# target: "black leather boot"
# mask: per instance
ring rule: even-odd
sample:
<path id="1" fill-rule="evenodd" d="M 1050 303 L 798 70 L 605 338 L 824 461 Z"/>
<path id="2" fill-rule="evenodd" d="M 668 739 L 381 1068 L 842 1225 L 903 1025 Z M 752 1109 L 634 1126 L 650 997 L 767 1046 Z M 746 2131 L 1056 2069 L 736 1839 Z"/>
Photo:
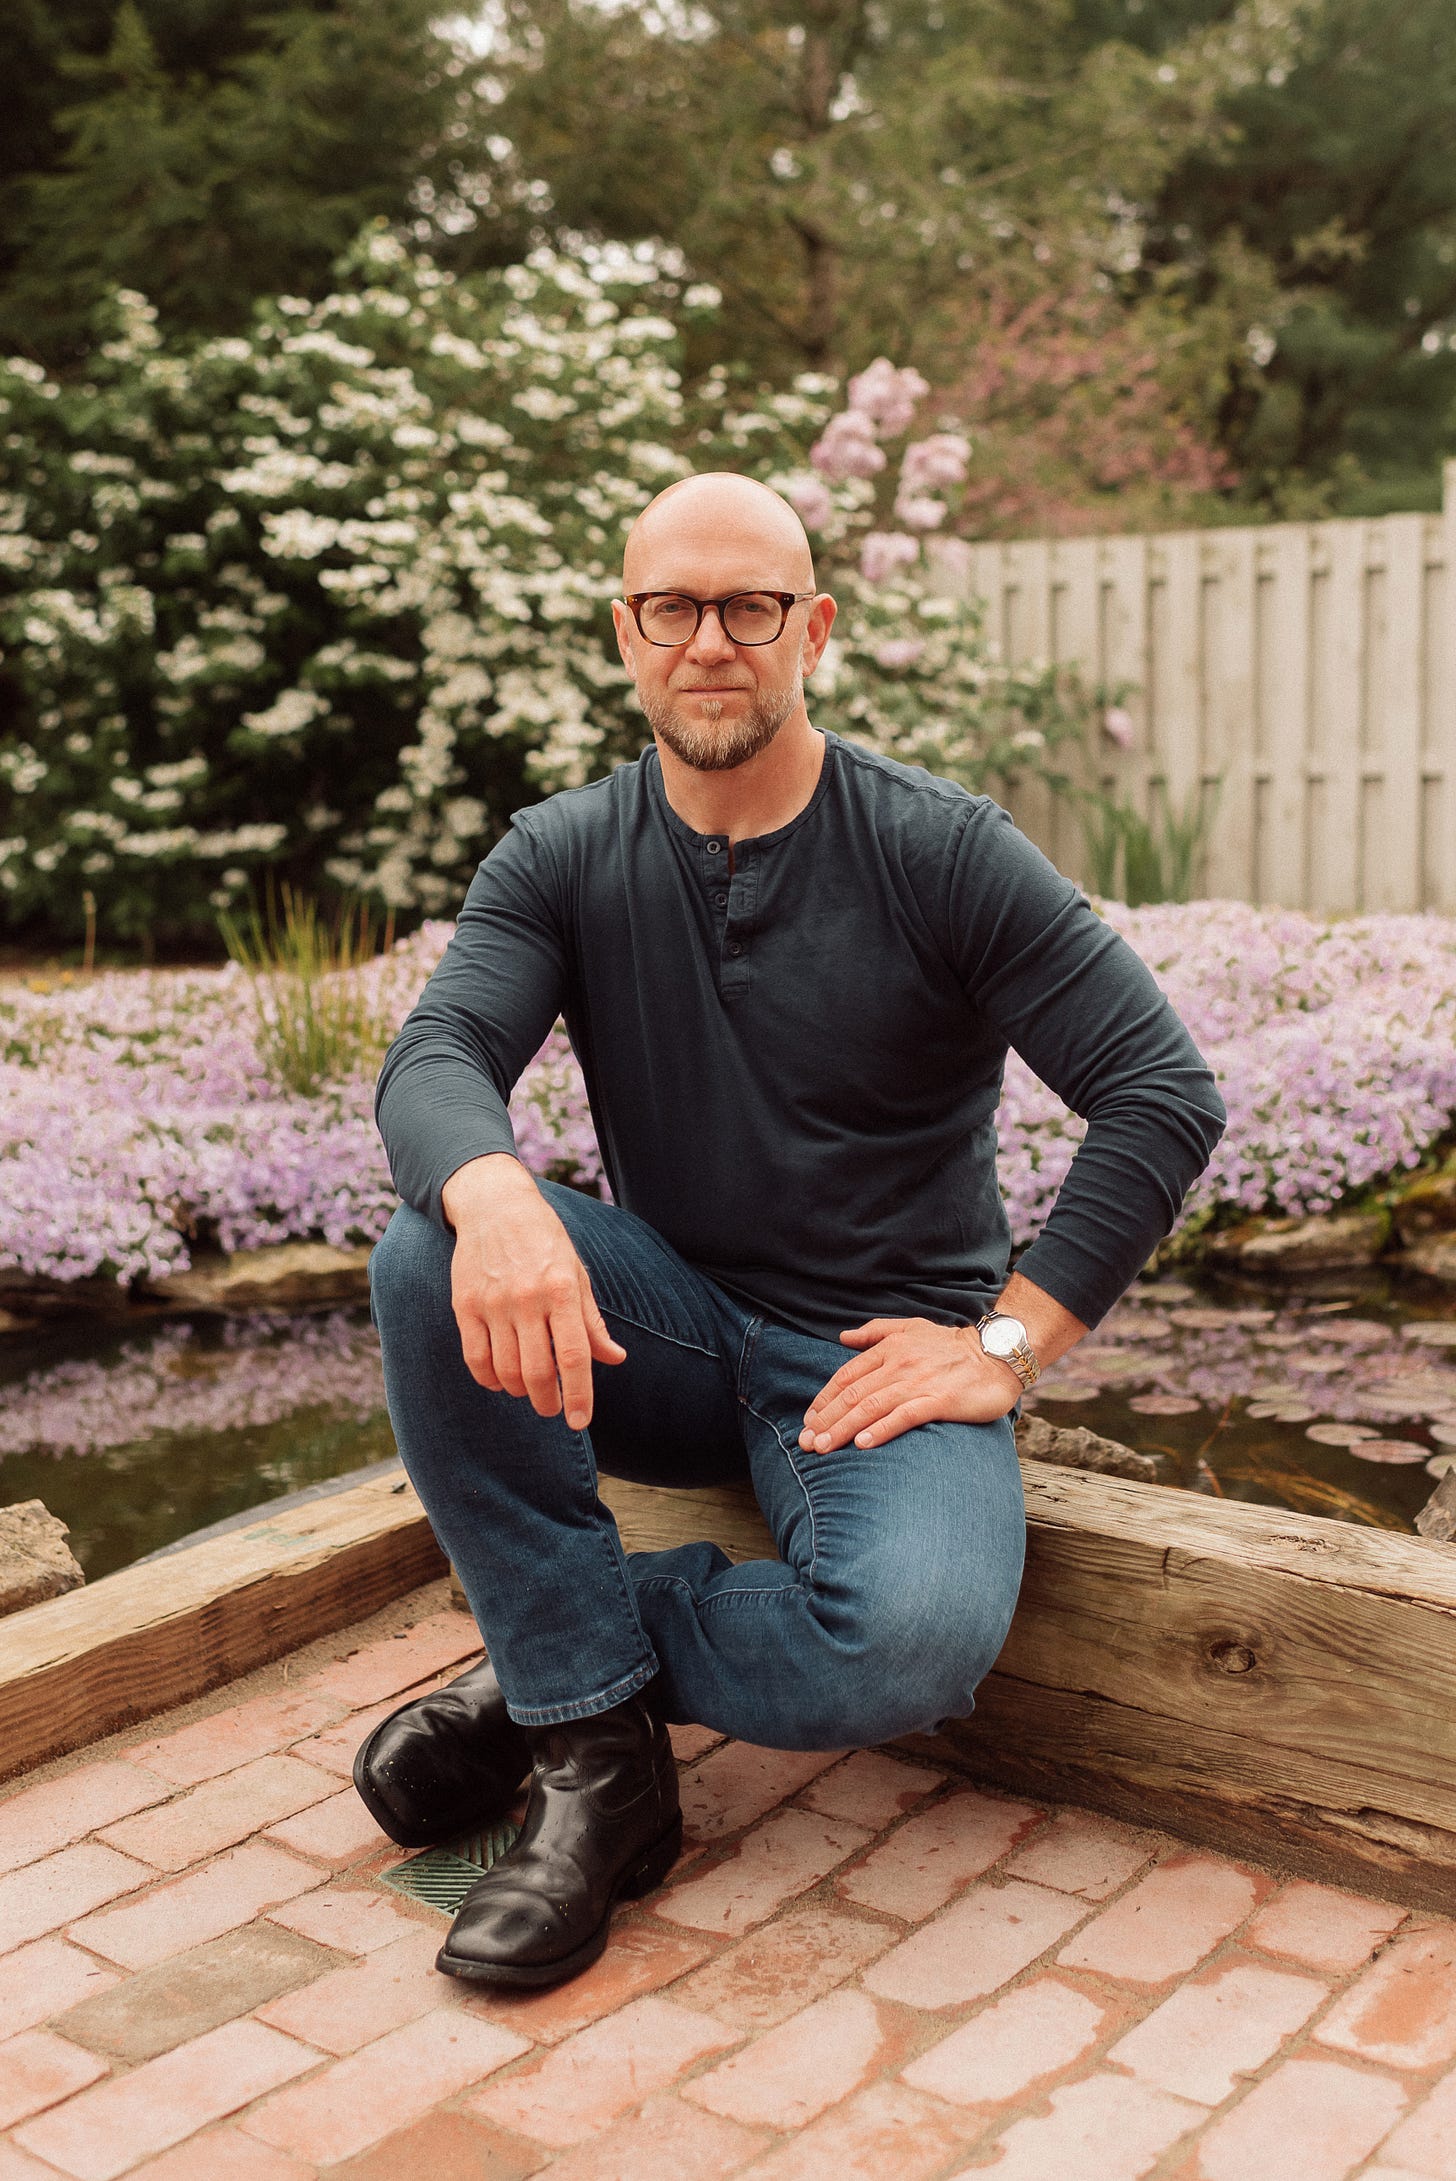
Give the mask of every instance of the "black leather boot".
<path id="1" fill-rule="evenodd" d="M 526 1730 L 511 1720 L 493 1667 L 488 1659 L 435 1692 L 407 1703 L 379 1724 L 359 1749 L 352 1768 L 355 1787 L 376 1822 L 395 1841 L 408 1848 L 429 1847 L 490 1825 L 504 1815 L 531 1766 L 531 1749 Z"/>
<path id="2" fill-rule="evenodd" d="M 666 1730 L 653 1701 L 640 1694 L 606 1712 L 531 1733 L 535 1761 L 522 1836 L 466 1897 L 436 1962 L 441 1971 L 470 1981 L 505 1987 L 545 1987 L 576 1976 L 598 1959 L 606 1946 L 612 1907 L 620 1899 L 637 1897 L 661 1883 L 680 1852 L 682 1833 L 676 1767 Z"/>

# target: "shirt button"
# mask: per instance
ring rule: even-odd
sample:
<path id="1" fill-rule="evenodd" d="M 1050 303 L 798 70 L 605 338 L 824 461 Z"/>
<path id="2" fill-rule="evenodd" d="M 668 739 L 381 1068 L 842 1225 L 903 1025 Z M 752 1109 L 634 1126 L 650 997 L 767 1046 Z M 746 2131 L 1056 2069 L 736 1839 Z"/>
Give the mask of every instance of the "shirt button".
<path id="1" fill-rule="evenodd" d="M 720 906 L 726 905 L 728 900 L 728 894 L 721 892 L 714 896 L 715 905 Z"/>
<path id="2" fill-rule="evenodd" d="M 711 840 L 706 844 L 708 853 L 715 854 L 721 852 L 722 844 L 719 840 Z"/>
<path id="3" fill-rule="evenodd" d="M 730 955 L 736 957 L 741 956 L 744 950 L 742 943 L 735 941 L 730 944 L 729 951 Z"/>

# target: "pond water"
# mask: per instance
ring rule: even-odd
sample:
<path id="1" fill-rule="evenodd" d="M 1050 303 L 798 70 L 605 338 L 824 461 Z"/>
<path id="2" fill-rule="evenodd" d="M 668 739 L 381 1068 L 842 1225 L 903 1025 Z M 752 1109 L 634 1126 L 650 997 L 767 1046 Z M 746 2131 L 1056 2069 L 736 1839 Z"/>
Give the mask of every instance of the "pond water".
<path id="1" fill-rule="evenodd" d="M 1088 1340 L 1046 1374 L 1025 1405 L 1055 1424 L 1084 1424 L 1116 1441 L 1164 1456 L 1168 1482 L 1204 1492 L 1407 1531 L 1446 1466 L 1456 1464 L 1456 1295 L 1376 1269 L 1273 1295 L 1212 1278 L 1141 1280 Z M 384 1406 L 377 1343 L 365 1309 L 290 1316 L 63 1318 L 0 1345 L 0 1505 L 38 1497 L 70 1527 L 72 1548 L 91 1580 L 210 1525 L 271 1500 L 390 1457 L 394 1447 Z"/>

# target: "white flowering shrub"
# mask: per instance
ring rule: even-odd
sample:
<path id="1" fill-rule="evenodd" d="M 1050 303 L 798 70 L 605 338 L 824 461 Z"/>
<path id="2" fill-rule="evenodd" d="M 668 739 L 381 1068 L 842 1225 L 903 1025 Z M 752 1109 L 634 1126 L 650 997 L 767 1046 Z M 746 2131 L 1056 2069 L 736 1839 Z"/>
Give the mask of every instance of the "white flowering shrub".
<path id="1" fill-rule="evenodd" d="M 523 266 L 460 280 L 373 229 L 340 266 L 338 291 L 317 305 L 282 296 L 262 306 L 249 335 L 169 347 L 143 297 L 123 293 L 84 383 L 57 384 L 24 358 L 0 364 L 0 911 L 13 929 L 74 935 L 89 891 L 107 937 L 201 935 L 265 866 L 304 888 L 330 882 L 420 916 L 451 907 L 513 808 L 635 755 L 646 733 L 609 630 L 624 530 L 653 493 L 688 468 L 729 467 L 816 489 L 826 577 L 845 579 L 840 640 L 815 686 L 814 718 L 853 737 L 987 785 L 1043 763 L 1066 717 L 1046 718 L 1047 682 L 996 669 L 969 608 L 938 599 L 916 535 L 876 532 L 871 469 L 884 466 L 885 407 L 846 411 L 866 448 L 824 484 L 808 454 L 838 431 L 832 381 L 806 378 L 791 392 L 737 400 L 721 375 L 684 398 L 675 325 L 662 306 L 712 308 L 712 290 L 676 292 L 651 249 L 539 253 Z M 916 523 L 950 454 L 907 451 L 895 505 L 901 523 Z M 915 376 L 884 365 L 898 399 Z"/>

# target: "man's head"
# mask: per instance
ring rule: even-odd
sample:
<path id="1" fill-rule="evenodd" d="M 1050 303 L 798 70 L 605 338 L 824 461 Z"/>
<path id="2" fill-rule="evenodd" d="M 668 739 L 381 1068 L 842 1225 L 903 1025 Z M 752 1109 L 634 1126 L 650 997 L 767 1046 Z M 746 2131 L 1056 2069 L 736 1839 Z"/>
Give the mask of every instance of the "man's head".
<path id="1" fill-rule="evenodd" d="M 803 710 L 803 678 L 818 663 L 834 617 L 833 600 L 815 593 L 812 557 L 801 521 L 786 501 L 763 484 L 731 473 L 707 473 L 679 481 L 657 496 L 639 516 L 626 541 L 623 584 L 627 598 L 669 593 L 699 602 L 744 593 L 794 594 L 780 636 L 768 643 L 734 642 L 717 610 L 706 612 L 688 641 L 665 645 L 648 642 L 627 604 L 613 605 L 619 648 L 654 733 L 684 763 L 703 772 L 740 767 L 768 746 L 786 723 Z"/>

